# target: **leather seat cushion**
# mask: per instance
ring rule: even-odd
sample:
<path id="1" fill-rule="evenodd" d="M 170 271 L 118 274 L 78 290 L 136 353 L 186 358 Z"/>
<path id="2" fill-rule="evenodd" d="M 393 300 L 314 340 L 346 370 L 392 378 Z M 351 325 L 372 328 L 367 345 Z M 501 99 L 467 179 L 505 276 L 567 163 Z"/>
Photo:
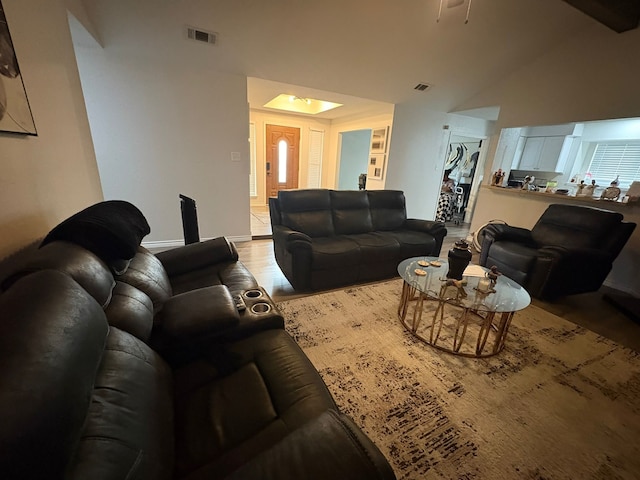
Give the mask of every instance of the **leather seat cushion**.
<path id="1" fill-rule="evenodd" d="M 324 237 L 314 238 L 312 245 L 312 269 L 317 270 L 338 269 L 359 264 L 361 260 L 361 254 L 359 245 L 349 236 L 336 236 L 332 237 Z"/>
<path id="2" fill-rule="evenodd" d="M 403 259 L 415 256 L 428 255 L 434 250 L 436 243 L 436 239 L 429 233 L 412 230 L 408 230 L 398 229 L 387 233 L 392 236 L 397 240 L 400 245 L 400 260 Z"/>
<path id="3" fill-rule="evenodd" d="M 171 479 L 174 462 L 173 410 L 172 393 L 172 372 L 159 355 L 139 339 L 117 328 L 110 328 L 101 364 L 96 376 L 90 405 L 81 438 L 74 456 L 72 474 L 68 478 L 74 480 L 104 478 L 140 478 Z"/>
<path id="4" fill-rule="evenodd" d="M 357 243 L 360 247 L 362 263 L 377 262 L 381 260 L 388 261 L 397 262 L 400 251 L 400 245 L 396 238 L 389 232 L 374 232 L 348 236 Z"/>
<path id="5" fill-rule="evenodd" d="M 328 409 L 336 407 L 332 397 L 313 366 L 292 338 L 284 330 L 269 330 L 240 341 L 222 346 L 207 359 L 190 365 L 176 371 L 176 447 L 178 478 L 197 470 L 201 478 L 221 478 L 241 465 L 249 458 L 266 449 L 291 432 Z"/>

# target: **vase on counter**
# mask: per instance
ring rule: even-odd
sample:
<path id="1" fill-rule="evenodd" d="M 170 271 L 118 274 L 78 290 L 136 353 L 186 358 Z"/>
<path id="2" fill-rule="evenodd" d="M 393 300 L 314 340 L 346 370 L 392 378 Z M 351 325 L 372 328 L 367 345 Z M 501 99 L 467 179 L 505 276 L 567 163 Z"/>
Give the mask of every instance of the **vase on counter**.
<path id="1" fill-rule="evenodd" d="M 448 253 L 448 257 L 449 269 L 446 275 L 449 278 L 458 280 L 462 280 L 464 271 L 470 262 L 472 254 L 469 248 L 469 244 L 463 238 L 455 243 Z"/>

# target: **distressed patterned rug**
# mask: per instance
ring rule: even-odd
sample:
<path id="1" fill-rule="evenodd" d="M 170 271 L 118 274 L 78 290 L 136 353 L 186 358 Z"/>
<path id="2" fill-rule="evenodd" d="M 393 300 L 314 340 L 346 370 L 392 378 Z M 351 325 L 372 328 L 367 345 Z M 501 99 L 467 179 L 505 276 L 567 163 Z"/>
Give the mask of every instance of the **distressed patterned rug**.
<path id="1" fill-rule="evenodd" d="M 389 460 L 399 479 L 640 479 L 640 355 L 532 305 L 514 317 L 503 353 L 486 359 L 468 359 L 441 352 L 413 338 L 396 318 L 402 280 L 391 281 L 320 294 L 278 303 L 287 321 L 286 327 L 318 369 L 343 412 L 351 416 L 373 440 Z"/>

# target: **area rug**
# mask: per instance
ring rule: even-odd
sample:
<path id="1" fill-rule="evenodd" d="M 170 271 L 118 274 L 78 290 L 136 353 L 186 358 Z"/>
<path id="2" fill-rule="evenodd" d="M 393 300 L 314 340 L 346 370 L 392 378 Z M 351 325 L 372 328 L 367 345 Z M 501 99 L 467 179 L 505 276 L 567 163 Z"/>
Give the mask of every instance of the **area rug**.
<path id="1" fill-rule="evenodd" d="M 286 319 L 286 327 L 319 371 L 341 410 L 350 416 L 369 435 L 390 462 L 399 479 L 640 479 L 640 354 L 531 305 L 514 317 L 503 352 L 486 360 L 458 357 L 423 344 L 406 331 L 397 317 L 402 280 L 394 280 L 280 302 L 279 306 Z"/>

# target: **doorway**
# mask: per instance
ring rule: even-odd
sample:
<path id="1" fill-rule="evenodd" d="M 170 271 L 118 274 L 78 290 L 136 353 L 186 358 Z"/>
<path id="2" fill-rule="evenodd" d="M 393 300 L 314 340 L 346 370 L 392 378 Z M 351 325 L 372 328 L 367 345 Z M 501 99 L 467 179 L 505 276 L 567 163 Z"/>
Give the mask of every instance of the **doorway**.
<path id="1" fill-rule="evenodd" d="M 360 186 L 359 183 L 360 176 L 367 173 L 371 140 L 371 129 L 358 130 L 345 132 L 340 133 L 339 171 L 338 176 L 338 184 L 337 188 L 340 190 L 358 190 Z"/>
<path id="2" fill-rule="evenodd" d="M 458 217 L 462 223 L 470 223 L 473 213 L 478 189 L 482 181 L 484 165 L 484 155 L 482 155 L 483 138 L 463 136 L 452 133 L 450 136 L 446 154 L 444 170 L 451 170 L 449 176 L 462 191 L 461 196 L 456 198 L 456 208 L 459 213 Z"/>
<path id="3" fill-rule="evenodd" d="M 299 155 L 300 133 L 300 128 L 281 126 L 267 124 L 266 127 L 265 153 L 266 193 L 267 198 L 277 196 L 279 190 L 292 189 L 298 188 Z"/>

